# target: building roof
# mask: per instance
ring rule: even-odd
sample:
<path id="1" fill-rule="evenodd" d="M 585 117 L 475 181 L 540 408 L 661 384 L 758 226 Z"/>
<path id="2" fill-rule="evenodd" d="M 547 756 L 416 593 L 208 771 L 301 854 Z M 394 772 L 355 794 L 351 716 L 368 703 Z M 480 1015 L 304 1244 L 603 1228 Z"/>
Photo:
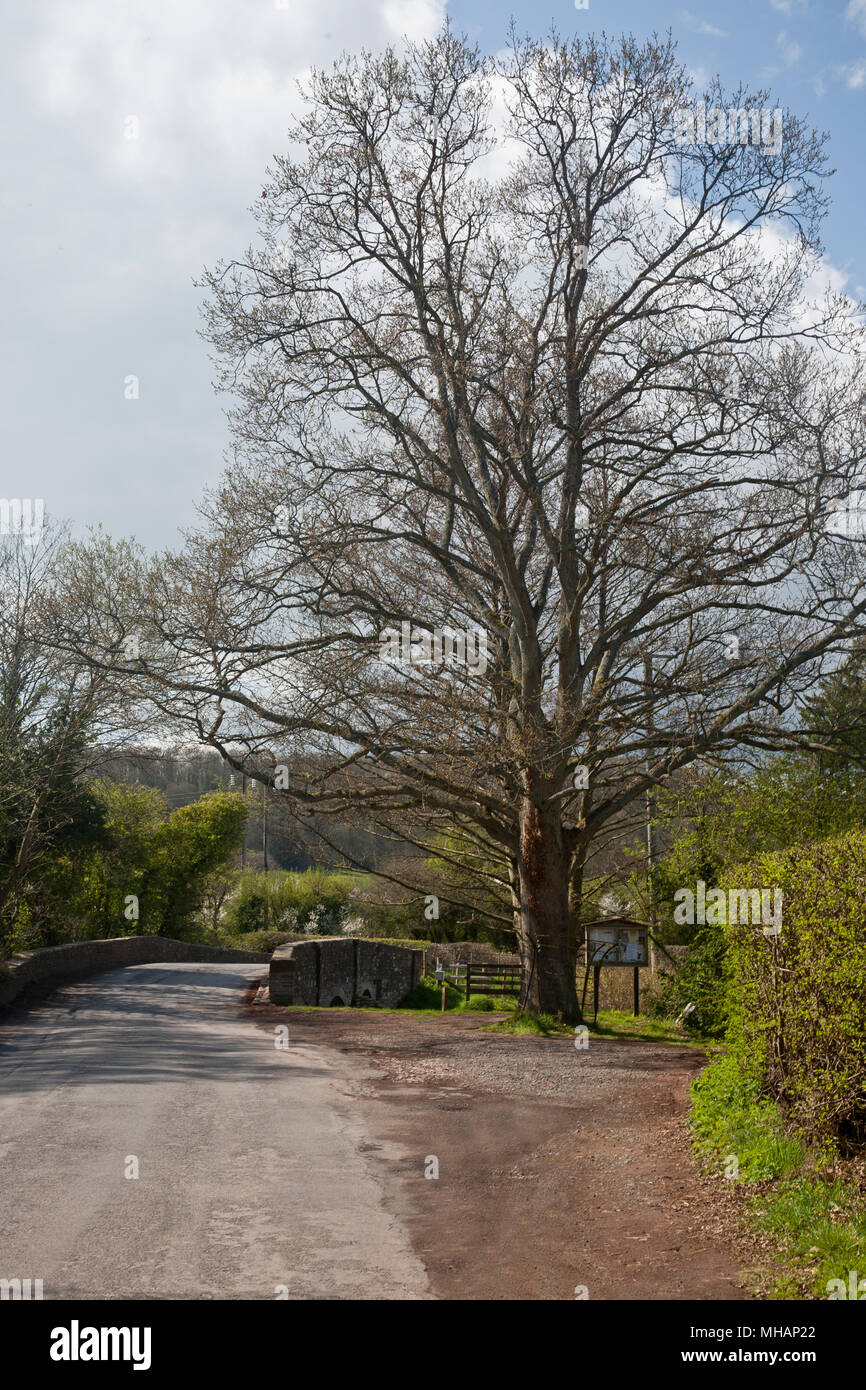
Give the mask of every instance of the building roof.
<path id="1" fill-rule="evenodd" d="M 592 920 L 582 924 L 586 930 L 592 927 L 616 927 L 635 930 L 642 930 L 647 931 L 651 929 L 651 924 L 620 916 L 612 916 Z"/>

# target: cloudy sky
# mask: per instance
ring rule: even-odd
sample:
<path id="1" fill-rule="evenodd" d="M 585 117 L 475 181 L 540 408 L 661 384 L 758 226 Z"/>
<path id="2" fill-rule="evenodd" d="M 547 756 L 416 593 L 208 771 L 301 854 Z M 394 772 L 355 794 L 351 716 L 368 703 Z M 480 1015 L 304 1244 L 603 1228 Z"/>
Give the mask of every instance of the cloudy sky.
<path id="1" fill-rule="evenodd" d="M 215 0 L 34 0 L 7 11 L 2 92 L 4 293 L 3 451 L 0 497 L 44 498 L 47 511 L 79 528 L 101 521 L 113 535 L 134 535 L 151 548 L 170 544 L 193 519 L 196 499 L 221 470 L 227 439 L 223 402 L 212 392 L 208 349 L 198 336 L 200 292 L 192 282 L 203 266 L 242 250 L 252 237 L 249 209 L 272 153 L 282 150 L 297 79 L 311 63 L 328 62 L 341 51 L 434 32 L 445 14 L 491 53 L 502 45 L 509 16 L 530 32 L 544 33 L 552 21 L 564 35 L 593 27 L 640 36 L 672 29 L 682 59 L 699 79 L 718 72 L 726 86 L 769 87 L 778 101 L 832 134 L 833 208 L 824 230 L 828 270 L 854 294 L 866 294 L 866 250 L 863 239 L 866 88 L 866 0 L 728 0 L 724 5 L 692 0 L 688 6 L 632 0 L 590 0 L 586 10 L 562 0 Z M 137 376 L 140 398 L 127 400 L 124 382 Z"/>

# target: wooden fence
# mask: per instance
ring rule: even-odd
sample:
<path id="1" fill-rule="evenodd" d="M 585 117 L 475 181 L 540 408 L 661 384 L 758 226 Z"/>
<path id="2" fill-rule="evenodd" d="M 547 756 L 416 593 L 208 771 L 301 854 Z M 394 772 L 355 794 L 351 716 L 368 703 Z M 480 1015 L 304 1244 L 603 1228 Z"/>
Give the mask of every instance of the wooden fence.
<path id="1" fill-rule="evenodd" d="M 455 986 L 462 989 L 467 1001 L 471 994 L 508 995 L 520 995 L 521 974 L 519 966 L 494 963 L 468 963 L 452 965 L 447 972 L 447 976 Z"/>

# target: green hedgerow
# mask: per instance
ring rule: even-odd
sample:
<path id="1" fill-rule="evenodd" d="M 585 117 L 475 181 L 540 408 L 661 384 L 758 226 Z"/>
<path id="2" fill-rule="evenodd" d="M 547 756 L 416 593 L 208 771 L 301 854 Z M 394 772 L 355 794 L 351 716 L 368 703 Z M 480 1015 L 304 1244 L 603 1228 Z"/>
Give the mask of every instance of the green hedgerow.
<path id="1" fill-rule="evenodd" d="M 866 832 L 856 831 L 837 838 L 763 857 L 730 875 L 729 884 L 741 890 L 779 889 L 782 894 L 781 930 L 777 936 L 765 934 L 760 925 L 731 923 L 727 926 L 729 978 L 729 1044 L 737 1062 L 777 1101 L 788 1123 L 811 1143 L 827 1150 L 853 1151 L 866 1141 L 866 876 Z"/>

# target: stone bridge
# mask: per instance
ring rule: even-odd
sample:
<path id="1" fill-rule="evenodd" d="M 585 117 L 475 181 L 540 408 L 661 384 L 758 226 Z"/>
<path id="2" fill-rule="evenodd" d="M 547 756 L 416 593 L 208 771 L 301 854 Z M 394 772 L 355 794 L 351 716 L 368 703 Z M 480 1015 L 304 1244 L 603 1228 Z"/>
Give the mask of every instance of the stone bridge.
<path id="1" fill-rule="evenodd" d="M 269 992 L 272 1003 L 287 1005 L 330 1006 L 373 1005 L 393 1007 L 400 1003 L 420 981 L 423 970 L 424 951 L 362 939 L 319 938 L 279 947 L 270 959 Z"/>
<path id="2" fill-rule="evenodd" d="M 211 947 L 160 936 L 148 935 L 89 940 L 19 953 L 0 965 L 0 1010 L 34 989 L 45 989 L 100 973 L 140 964 L 175 962 L 188 963 L 267 963 L 269 957 L 265 954 L 246 950 Z"/>

